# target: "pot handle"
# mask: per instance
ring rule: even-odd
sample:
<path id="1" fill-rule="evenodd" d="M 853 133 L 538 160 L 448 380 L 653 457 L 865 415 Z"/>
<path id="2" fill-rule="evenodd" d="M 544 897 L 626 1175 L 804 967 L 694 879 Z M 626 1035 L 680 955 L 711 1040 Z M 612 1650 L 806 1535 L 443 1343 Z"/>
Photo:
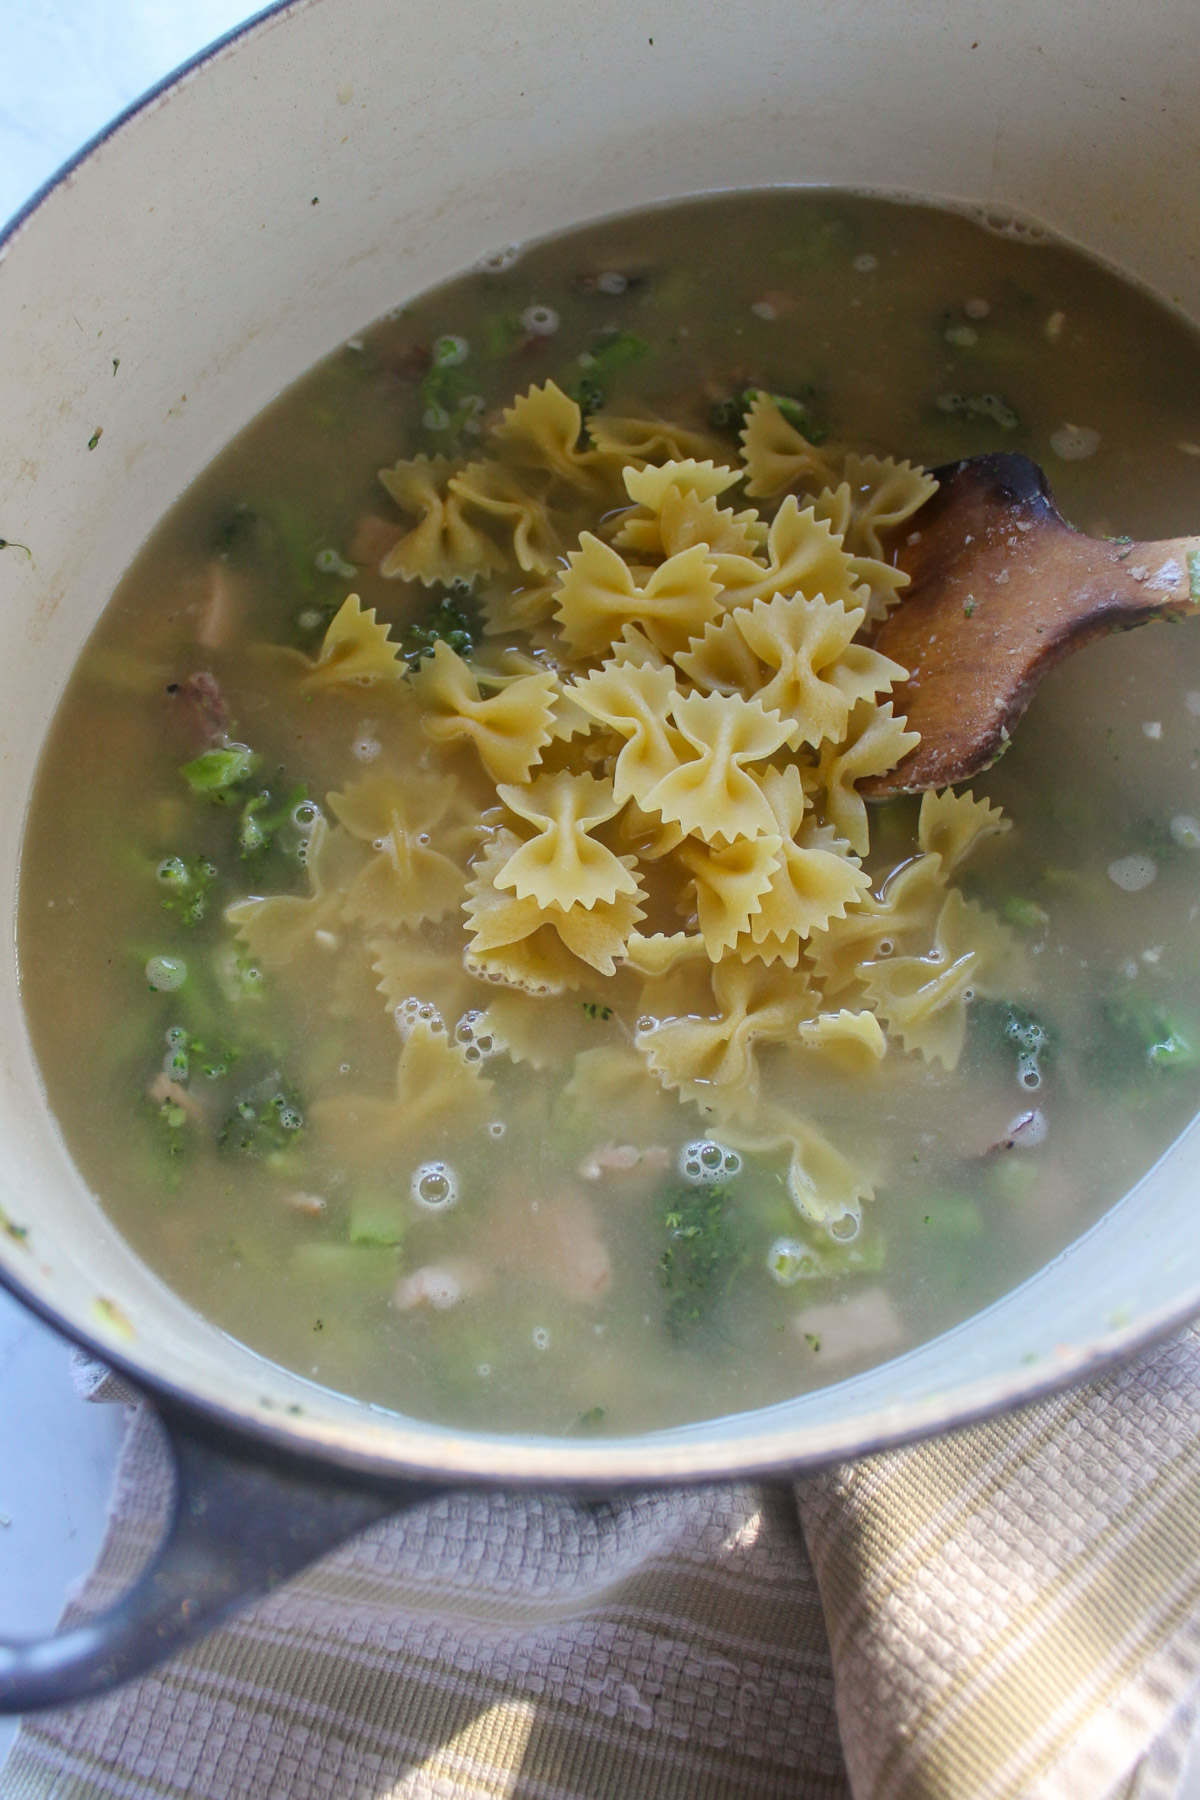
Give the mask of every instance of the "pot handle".
<path id="1" fill-rule="evenodd" d="M 134 1584 L 112 1607 L 59 1635 L 36 1641 L 0 1641 L 0 1715 L 25 1713 L 88 1699 L 144 1672 L 204 1634 L 240 1606 L 267 1593 L 295 1573 L 371 1523 L 432 1498 L 440 1490 L 431 1485 L 375 1479 L 317 1467 L 300 1458 L 240 1440 L 170 1406 L 157 1408 L 171 1449 L 175 1479 L 174 1494 L 162 1543 Z"/>

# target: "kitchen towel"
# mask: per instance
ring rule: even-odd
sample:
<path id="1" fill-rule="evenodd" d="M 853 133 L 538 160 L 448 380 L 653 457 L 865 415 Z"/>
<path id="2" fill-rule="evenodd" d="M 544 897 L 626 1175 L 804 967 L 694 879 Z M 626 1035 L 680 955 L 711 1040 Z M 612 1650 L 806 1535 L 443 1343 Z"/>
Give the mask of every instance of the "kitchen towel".
<path id="1" fill-rule="evenodd" d="M 371 1529 L 168 1665 L 108 1698 L 25 1723 L 0 1784 L 2 1800 L 585 1800 L 1161 1800 L 1179 1796 L 1200 1682 L 1200 1332 L 1190 1330 L 1091 1384 L 936 1441 L 864 1459 L 794 1483 L 752 1481 L 594 1503 L 485 1493 L 452 1494 Z M 115 1595 L 152 1546 L 170 1482 L 155 1420 L 134 1409 L 101 1561 L 68 1616 L 77 1618 Z"/>

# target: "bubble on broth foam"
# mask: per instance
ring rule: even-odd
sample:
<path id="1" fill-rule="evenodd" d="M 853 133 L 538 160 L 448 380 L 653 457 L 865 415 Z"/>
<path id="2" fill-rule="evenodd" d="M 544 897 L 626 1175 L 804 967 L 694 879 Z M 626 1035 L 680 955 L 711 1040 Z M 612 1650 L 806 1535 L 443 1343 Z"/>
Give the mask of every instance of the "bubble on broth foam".
<path id="1" fill-rule="evenodd" d="M 1107 873 L 1111 881 L 1125 892 L 1132 893 L 1146 889 L 1156 878 L 1159 869 L 1152 857 L 1142 853 L 1137 853 L 1115 860 L 1108 865 Z"/>
<path id="2" fill-rule="evenodd" d="M 717 1185 L 732 1178 L 740 1172 L 743 1161 L 737 1152 L 709 1139 L 692 1141 L 681 1150 L 678 1161 L 679 1171 L 688 1182 L 697 1186 Z"/>
<path id="3" fill-rule="evenodd" d="M 548 1348 L 551 1340 L 549 1331 L 545 1328 L 540 1326 L 534 1328 L 531 1335 L 534 1347 L 540 1350 L 544 1350 Z"/>
<path id="4" fill-rule="evenodd" d="M 517 262 L 522 252 L 522 247 L 515 243 L 509 243 L 489 253 L 481 258 L 476 266 L 482 272 L 492 274 L 501 273 L 510 268 Z"/>
<path id="5" fill-rule="evenodd" d="M 1039 243 L 1044 241 L 1051 235 L 1044 225 L 1010 207 L 990 203 L 982 206 L 968 207 L 968 212 L 987 230 L 1001 237 L 1026 242 Z"/>
<path id="6" fill-rule="evenodd" d="M 520 323 L 525 331 L 534 336 L 550 336 L 557 332 L 560 322 L 560 317 L 556 310 L 544 304 L 535 304 L 525 309 L 520 316 Z"/>
<path id="7" fill-rule="evenodd" d="M 187 978 L 187 966 L 182 958 L 167 956 L 152 956 L 145 966 L 145 975 L 148 985 L 154 990 L 160 992 L 171 992 L 181 987 Z"/>
<path id="8" fill-rule="evenodd" d="M 407 1037 L 418 1022 L 426 1023 L 432 1033 L 441 1034 L 447 1030 L 439 1010 L 431 1003 L 411 994 L 395 1006 L 393 1014 L 398 1031 L 403 1038 Z"/>
<path id="9" fill-rule="evenodd" d="M 454 1036 L 467 1062 L 478 1063 L 494 1055 L 497 1047 L 494 1038 L 484 1025 L 484 1013 L 478 1010 L 472 1010 L 462 1015 L 455 1027 Z"/>
<path id="10" fill-rule="evenodd" d="M 1068 461 L 1085 460 L 1095 453 L 1100 443 L 1100 434 L 1093 428 L 1066 422 L 1050 434 L 1050 448 L 1059 459 Z"/>
<path id="11" fill-rule="evenodd" d="M 443 1211 L 454 1205 L 458 1197 L 458 1187 L 456 1173 L 451 1166 L 441 1161 L 431 1161 L 417 1166 L 412 1175 L 411 1190 L 413 1200 L 428 1211 Z"/>

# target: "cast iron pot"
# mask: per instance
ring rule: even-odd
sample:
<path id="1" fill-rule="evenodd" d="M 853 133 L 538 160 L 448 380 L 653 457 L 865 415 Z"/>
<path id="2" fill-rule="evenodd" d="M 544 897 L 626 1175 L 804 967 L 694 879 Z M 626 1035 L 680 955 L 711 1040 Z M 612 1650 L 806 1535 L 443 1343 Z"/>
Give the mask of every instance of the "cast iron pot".
<path id="1" fill-rule="evenodd" d="M 499 246 L 658 199 L 719 188 L 818 181 L 982 202 L 996 227 L 1038 218 L 1134 273 L 1193 316 L 1200 316 L 1200 41 L 1191 0 L 1005 0 L 757 0 L 750 8 L 695 0 L 448 0 L 292 0 L 215 46 L 107 130 L 12 223 L 0 247 L 0 535 L 33 551 L 0 550 L 0 908 L 12 946 L 21 829 L 40 745 L 65 680 L 113 586 L 154 523 L 208 459 L 290 380 L 375 315 Z M 782 1405 L 640 1437 L 585 1442 L 460 1432 L 371 1408 L 269 1364 L 198 1317 L 147 1270 L 113 1231 L 64 1151 L 31 1057 L 11 947 L 0 959 L 0 1279 L 43 1318 L 120 1369 L 159 1411 L 175 1453 L 178 1487 L 162 1551 L 128 1596 L 93 1624 L 41 1643 L 0 1645 L 0 1711 L 22 1711 L 92 1695 L 150 1665 L 368 1522 L 449 1486 L 480 1483 L 589 1491 L 802 1469 L 950 1427 L 1082 1378 L 1200 1311 L 1196 1125 L 1125 1199 L 1053 1264 L 981 1315 L 906 1355 Z"/>

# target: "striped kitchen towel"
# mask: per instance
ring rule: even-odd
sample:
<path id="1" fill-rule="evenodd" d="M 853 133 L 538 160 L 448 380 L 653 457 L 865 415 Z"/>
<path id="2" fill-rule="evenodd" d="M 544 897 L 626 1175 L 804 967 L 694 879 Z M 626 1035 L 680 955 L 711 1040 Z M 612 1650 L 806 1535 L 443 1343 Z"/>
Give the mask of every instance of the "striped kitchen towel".
<path id="1" fill-rule="evenodd" d="M 749 1482 L 595 1503 L 484 1494 L 451 1495 L 371 1530 L 156 1673 L 101 1701 L 26 1723 L 0 1785 L 1 1800 L 517 1800 L 1033 1800 L 1180 1800 L 1194 1707 L 1200 1691 L 1200 1335 L 1192 1330 L 1089 1386 L 936 1442 L 867 1459 L 791 1485 Z M 134 1413 L 103 1556 L 73 1614 L 104 1603 L 148 1554 L 165 1501 L 165 1466 L 153 1419 Z"/>

